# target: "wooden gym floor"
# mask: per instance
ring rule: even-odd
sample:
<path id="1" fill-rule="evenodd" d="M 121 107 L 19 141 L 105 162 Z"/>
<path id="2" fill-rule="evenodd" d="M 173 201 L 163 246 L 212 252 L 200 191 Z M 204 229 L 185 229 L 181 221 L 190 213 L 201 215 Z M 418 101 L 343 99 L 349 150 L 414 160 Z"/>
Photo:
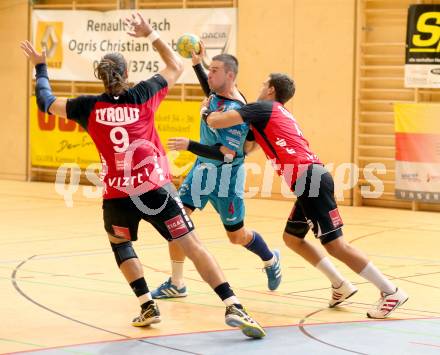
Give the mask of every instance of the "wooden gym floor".
<path id="1" fill-rule="evenodd" d="M 329 310 L 326 306 L 330 295 L 329 282 L 317 271 L 283 245 L 281 234 L 293 201 L 247 200 L 246 225 L 260 232 L 272 248 L 280 248 L 282 255 L 283 281 L 276 293 L 266 289 L 266 277 L 259 259 L 244 249 L 228 242 L 218 217 L 211 208 L 192 214 L 198 233 L 208 249 L 214 254 L 237 294 L 248 310 L 269 331 L 266 339 L 254 341 L 247 339 L 239 332 L 224 325 L 224 306 L 200 277 L 190 262 L 184 266 L 189 296 L 183 299 L 158 301 L 164 319 L 161 323 L 145 329 L 132 327 L 129 322 L 138 312 L 138 302 L 117 268 L 103 228 L 100 198 L 88 199 L 82 196 L 83 186 L 75 193 L 73 207 L 68 209 L 53 184 L 0 181 L 0 211 L 1 217 L 0 252 L 0 353 L 29 352 L 45 354 L 71 353 L 80 354 L 225 354 L 232 353 L 253 354 L 337 354 L 350 352 L 360 354 L 440 354 L 440 259 L 439 246 L 440 214 L 389 209 L 340 207 L 345 224 L 344 231 L 346 239 L 367 253 L 380 269 L 411 295 L 409 301 L 395 313 L 392 320 L 374 321 L 366 319 L 365 312 L 379 297 L 377 290 L 339 262 L 335 262 L 340 271 L 359 287 L 359 292 L 341 307 Z M 146 279 L 152 290 L 169 276 L 170 265 L 166 242 L 146 223 L 142 221 L 135 248 L 145 269 Z"/>

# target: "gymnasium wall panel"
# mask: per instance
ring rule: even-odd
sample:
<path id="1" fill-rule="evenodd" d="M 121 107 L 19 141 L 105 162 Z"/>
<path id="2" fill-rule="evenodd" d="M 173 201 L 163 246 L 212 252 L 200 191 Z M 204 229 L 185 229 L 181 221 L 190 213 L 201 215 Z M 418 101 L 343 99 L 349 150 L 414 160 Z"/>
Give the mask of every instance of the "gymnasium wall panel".
<path id="1" fill-rule="evenodd" d="M 0 45 L 2 56 L 0 67 L 0 76 L 2 80 L 0 91 L 0 106 L 2 110 L 0 117 L 0 179 L 26 180 L 27 172 L 27 118 L 28 86 L 29 82 L 27 61 L 19 48 L 19 42 L 28 38 L 28 5 L 29 1 L 18 0 L 0 1 Z"/>

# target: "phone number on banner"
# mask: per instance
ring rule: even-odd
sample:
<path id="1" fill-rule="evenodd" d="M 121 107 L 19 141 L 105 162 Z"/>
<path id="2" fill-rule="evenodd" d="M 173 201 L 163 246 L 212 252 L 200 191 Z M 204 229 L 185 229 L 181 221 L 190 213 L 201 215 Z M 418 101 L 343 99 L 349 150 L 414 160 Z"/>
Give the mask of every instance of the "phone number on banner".
<path id="1" fill-rule="evenodd" d="M 139 72 L 157 73 L 159 70 L 159 61 L 155 61 L 135 60 L 129 60 L 128 63 L 128 72 L 131 73 L 141 73 Z M 94 68 L 98 67 L 99 61 L 95 60 L 94 63 Z"/>

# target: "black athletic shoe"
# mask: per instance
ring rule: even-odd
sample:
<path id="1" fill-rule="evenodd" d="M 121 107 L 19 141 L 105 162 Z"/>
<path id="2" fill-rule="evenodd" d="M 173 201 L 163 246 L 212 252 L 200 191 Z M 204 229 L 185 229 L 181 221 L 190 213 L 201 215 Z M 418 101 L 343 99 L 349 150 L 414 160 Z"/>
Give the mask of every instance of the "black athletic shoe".
<path id="1" fill-rule="evenodd" d="M 140 327 L 147 326 L 154 323 L 158 323 L 161 321 L 159 308 L 155 302 L 151 302 L 146 308 L 142 309 L 139 316 L 133 319 L 132 324 L 133 326 Z"/>

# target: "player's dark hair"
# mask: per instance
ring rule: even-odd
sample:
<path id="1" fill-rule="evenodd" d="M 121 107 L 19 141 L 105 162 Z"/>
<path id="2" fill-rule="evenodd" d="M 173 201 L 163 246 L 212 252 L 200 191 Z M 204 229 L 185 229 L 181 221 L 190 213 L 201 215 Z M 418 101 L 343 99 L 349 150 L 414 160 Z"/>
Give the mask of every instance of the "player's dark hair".
<path id="1" fill-rule="evenodd" d="M 220 54 L 213 57 L 212 60 L 219 61 L 223 63 L 224 63 L 224 67 L 226 72 L 232 71 L 236 77 L 238 73 L 238 61 L 236 57 L 230 54 L 222 53 L 224 54 Z"/>
<path id="2" fill-rule="evenodd" d="M 282 73 L 271 73 L 269 76 L 269 87 L 274 87 L 276 96 L 275 99 L 282 104 L 283 104 L 290 100 L 294 96 L 295 90 L 295 84 L 293 80 L 287 75 Z"/>
<path id="3" fill-rule="evenodd" d="M 119 53 L 109 53 L 109 54 L 104 55 L 95 69 L 95 77 L 103 81 L 106 93 L 112 96 L 118 96 L 124 93 L 129 87 L 127 80 L 126 74 L 127 64 L 125 58 Z"/>

